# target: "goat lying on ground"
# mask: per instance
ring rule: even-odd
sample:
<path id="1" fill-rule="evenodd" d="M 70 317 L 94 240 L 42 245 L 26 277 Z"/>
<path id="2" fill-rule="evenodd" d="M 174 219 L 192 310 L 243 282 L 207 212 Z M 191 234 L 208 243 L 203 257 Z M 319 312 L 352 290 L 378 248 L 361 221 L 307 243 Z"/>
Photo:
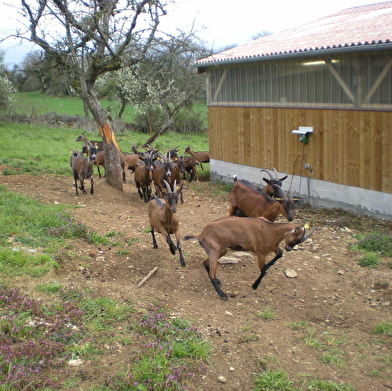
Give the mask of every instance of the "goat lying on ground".
<path id="1" fill-rule="evenodd" d="M 85 158 L 82 153 L 78 154 L 72 153 L 70 160 L 70 166 L 71 166 L 74 178 L 74 184 L 76 191 L 76 195 L 79 195 L 78 191 L 77 180 L 81 183 L 79 188 L 83 194 L 87 194 L 84 187 L 84 179 L 90 179 L 91 186 L 90 187 L 90 194 L 93 194 L 94 190 L 93 188 L 94 184 L 93 175 L 93 163 L 96 157 L 97 149 L 95 143 L 94 147 L 91 143 L 86 143 L 87 147 L 87 153 L 89 157 Z"/>
<path id="2" fill-rule="evenodd" d="M 180 257 L 180 262 L 181 266 L 185 266 L 185 262 L 183 256 L 180 241 L 179 221 L 176 214 L 178 198 L 178 193 L 176 190 L 176 182 L 174 182 L 172 190 L 166 180 L 165 182 L 166 189 L 165 198 L 163 199 L 155 197 L 148 203 L 148 215 L 150 224 L 153 243 L 153 248 L 158 248 L 158 247 L 155 237 L 155 231 L 160 233 L 164 236 L 172 254 L 175 254 L 176 249 L 178 249 Z M 174 234 L 176 238 L 176 242 L 177 246 L 175 246 L 169 235 Z M 182 185 L 179 191 L 181 191 Z"/>
<path id="3" fill-rule="evenodd" d="M 200 163 L 201 168 L 204 170 L 202 164 L 203 163 L 209 163 L 210 161 L 210 155 L 208 151 L 203 151 L 195 152 L 190 149 L 190 146 L 187 146 L 184 152 L 184 154 L 188 154 L 192 156 L 196 161 Z"/>
<path id="4" fill-rule="evenodd" d="M 289 221 L 293 220 L 294 201 L 290 198 L 278 199 L 273 199 L 263 192 L 255 190 L 255 189 L 242 181 L 238 181 L 234 176 L 234 186 L 230 193 L 230 205 L 229 214 L 230 216 L 253 217 L 264 217 L 271 222 L 275 221 L 278 215 L 281 214 Z"/>
<path id="5" fill-rule="evenodd" d="M 199 235 L 187 236 L 183 240 L 197 239 L 206 252 L 208 257 L 204 262 L 208 275 L 220 298 L 227 300 L 227 295 L 219 288 L 220 282 L 216 277 L 216 272 L 219 258 L 226 254 L 227 249 L 242 251 L 249 251 L 256 254 L 260 271 L 260 275 L 252 285 L 254 291 L 258 287 L 268 268 L 272 266 L 278 259 L 282 257 L 283 251 L 278 247 L 281 241 L 285 240 L 285 250 L 290 251 L 298 244 L 303 242 L 313 234 L 314 229 L 306 236 L 305 227 L 301 227 L 291 223 L 273 223 L 268 221 L 264 218 L 256 218 L 226 217 L 214 221 L 206 225 Z M 266 257 L 270 252 L 275 252 L 275 257 L 266 264 Z"/>

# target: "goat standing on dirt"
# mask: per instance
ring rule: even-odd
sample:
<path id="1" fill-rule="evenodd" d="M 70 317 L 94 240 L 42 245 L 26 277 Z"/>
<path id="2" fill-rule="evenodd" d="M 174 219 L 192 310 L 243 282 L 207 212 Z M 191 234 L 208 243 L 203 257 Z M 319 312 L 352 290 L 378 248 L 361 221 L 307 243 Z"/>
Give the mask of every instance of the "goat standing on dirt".
<path id="1" fill-rule="evenodd" d="M 153 163 L 154 169 L 152 175 L 153 180 L 155 188 L 155 195 L 162 198 L 165 191 L 165 181 L 170 182 L 171 173 L 173 165 L 173 162 L 169 158 L 169 153 L 167 153 L 166 157 L 160 153 L 156 153 L 157 158 Z"/>
<path id="2" fill-rule="evenodd" d="M 151 194 L 152 173 L 153 167 L 153 156 L 154 152 L 150 151 L 140 155 L 140 161 L 136 165 L 134 173 L 134 178 L 138 192 L 139 196 L 143 199 L 145 203 L 149 202 Z"/>
<path id="3" fill-rule="evenodd" d="M 126 183 L 126 173 L 128 169 L 131 170 L 131 173 L 134 173 L 137 164 L 140 160 L 140 156 L 142 155 L 137 152 L 133 153 L 129 153 L 120 151 L 120 162 L 123 170 L 122 175 L 123 183 Z"/>
<path id="4" fill-rule="evenodd" d="M 186 180 L 186 173 L 190 174 L 190 176 L 188 180 L 190 183 L 195 177 L 197 181 L 198 180 L 198 176 L 197 172 L 196 167 L 199 163 L 191 156 L 184 156 L 184 168 L 183 179 Z"/>
<path id="5" fill-rule="evenodd" d="M 220 288 L 220 282 L 216 277 L 216 272 L 219 258 L 226 254 L 227 249 L 239 251 L 249 251 L 256 254 L 260 271 L 260 275 L 252 285 L 254 291 L 258 287 L 268 268 L 272 266 L 283 255 L 283 251 L 278 247 L 281 241 L 285 240 L 285 249 L 288 251 L 292 250 L 296 245 L 303 242 L 313 234 L 314 229 L 306 236 L 305 227 L 301 227 L 291 223 L 273 223 L 268 221 L 264 218 L 225 217 L 208 223 L 199 235 L 187 236 L 183 240 L 197 239 L 206 252 L 208 257 L 204 262 L 208 275 L 220 298 L 227 300 L 227 295 Z M 266 257 L 270 252 L 275 252 L 275 257 L 266 264 Z"/>
<path id="6" fill-rule="evenodd" d="M 174 159 L 171 171 L 171 175 L 168 179 L 168 184 L 169 182 L 170 187 L 173 187 L 175 182 L 176 183 L 178 187 L 182 189 L 183 184 L 182 183 L 182 179 L 185 168 L 184 163 L 184 156 L 180 156 L 176 159 Z M 179 191 L 180 199 L 181 203 L 184 203 L 183 195 L 182 191 L 183 190 Z"/>
<path id="7" fill-rule="evenodd" d="M 278 199 L 274 199 L 270 197 L 265 193 L 257 190 L 242 181 L 238 181 L 236 177 L 234 177 L 234 186 L 230 193 L 230 205 L 229 214 L 230 216 L 251 217 L 264 217 L 269 221 L 274 222 L 279 214 L 282 214 L 289 221 L 293 220 L 294 201 L 290 198 Z"/>
<path id="8" fill-rule="evenodd" d="M 172 254 L 175 254 L 176 249 L 178 249 L 180 257 L 180 264 L 184 267 L 185 263 L 180 242 L 179 220 L 176 213 L 177 211 L 178 193 L 176 190 L 176 182 L 174 182 L 172 190 L 166 180 L 165 182 L 166 189 L 165 198 L 163 199 L 155 197 L 149 202 L 148 209 L 148 215 L 150 224 L 153 243 L 153 248 L 158 248 L 155 236 L 155 231 L 160 233 L 164 236 Z M 176 238 L 176 246 L 169 235 L 174 234 Z M 182 185 L 179 191 L 181 191 Z"/>
<path id="9" fill-rule="evenodd" d="M 72 154 L 70 160 L 70 166 L 71 166 L 74 178 L 74 184 L 76 191 L 76 195 L 79 195 L 78 191 L 77 180 L 81 183 L 79 188 L 83 194 L 87 194 L 84 187 L 84 179 L 90 179 L 91 186 L 90 187 L 90 194 L 93 194 L 94 190 L 93 188 L 94 184 L 93 175 L 93 163 L 96 157 L 97 149 L 95 143 L 94 147 L 91 143 L 86 143 L 87 147 L 87 153 L 88 155 L 86 159 L 82 154 Z"/>

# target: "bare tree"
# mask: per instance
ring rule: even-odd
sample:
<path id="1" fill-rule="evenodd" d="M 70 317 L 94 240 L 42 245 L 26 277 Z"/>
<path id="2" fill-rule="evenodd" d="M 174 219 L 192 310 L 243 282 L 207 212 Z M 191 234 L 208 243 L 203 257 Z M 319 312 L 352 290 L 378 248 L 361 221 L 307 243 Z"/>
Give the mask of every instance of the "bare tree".
<path id="1" fill-rule="evenodd" d="M 110 116 L 102 107 L 95 92 L 94 86 L 97 80 L 101 75 L 127 67 L 133 67 L 143 59 L 153 42 L 160 21 L 160 17 L 166 13 L 164 9 L 164 0 L 116 0 L 21 0 L 21 5 L 18 9 L 26 26 L 26 32 L 17 31 L 15 36 L 33 42 L 45 51 L 51 58 L 55 60 L 63 72 L 69 73 L 71 79 L 77 86 L 84 104 L 92 114 L 96 122 L 104 143 L 106 166 L 106 177 L 109 184 L 122 190 L 123 186 L 118 145 L 116 141 Z"/>
<path id="2" fill-rule="evenodd" d="M 194 65 L 196 59 L 208 56 L 210 53 L 192 32 L 187 33 L 179 31 L 177 35 L 164 39 L 157 39 L 151 46 L 149 52 L 138 66 L 121 70 L 116 73 L 116 89 L 117 99 L 122 102 L 122 109 L 128 104 L 136 105 L 139 112 L 143 112 L 148 118 L 148 112 L 160 111 L 163 119 L 159 129 L 145 142 L 144 146 L 153 143 L 155 139 L 174 126 L 174 119 L 182 109 L 192 104 L 204 95 L 205 79 L 198 74 Z"/>

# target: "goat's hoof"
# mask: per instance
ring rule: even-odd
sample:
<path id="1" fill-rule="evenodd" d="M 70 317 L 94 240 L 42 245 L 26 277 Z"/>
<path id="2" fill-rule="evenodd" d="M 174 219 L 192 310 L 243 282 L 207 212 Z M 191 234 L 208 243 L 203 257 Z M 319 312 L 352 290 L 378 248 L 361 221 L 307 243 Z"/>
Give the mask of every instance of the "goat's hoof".
<path id="1" fill-rule="evenodd" d="M 223 293 L 219 295 L 221 297 L 219 298 L 225 301 L 228 301 L 228 296 L 224 293 Z"/>

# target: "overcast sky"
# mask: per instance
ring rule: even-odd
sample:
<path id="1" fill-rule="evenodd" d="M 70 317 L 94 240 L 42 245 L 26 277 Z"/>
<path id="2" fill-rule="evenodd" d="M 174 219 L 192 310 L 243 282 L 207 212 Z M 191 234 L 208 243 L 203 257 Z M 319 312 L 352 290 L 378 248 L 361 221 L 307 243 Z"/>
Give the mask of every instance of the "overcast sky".
<path id="1" fill-rule="evenodd" d="M 199 37 L 215 50 L 219 50 L 229 45 L 240 45 L 250 41 L 254 35 L 263 31 L 276 32 L 303 24 L 327 15 L 352 7 L 381 2 L 376 0 L 331 0 L 322 2 L 311 0 L 275 0 L 270 1 L 260 0 L 247 0 L 231 3 L 226 0 L 177 0 L 176 4 L 169 6 L 167 16 L 163 17 L 160 26 L 161 31 L 175 30 L 174 28 L 189 30 L 194 22 Z M 6 51 L 5 61 L 6 65 L 19 64 L 28 52 L 33 48 L 31 44 L 17 45 L 11 41 L 0 44 L 1 49 Z M 14 32 L 18 24 L 17 15 L 11 15 L 9 8 L 0 2 L 0 38 L 3 38 Z"/>

